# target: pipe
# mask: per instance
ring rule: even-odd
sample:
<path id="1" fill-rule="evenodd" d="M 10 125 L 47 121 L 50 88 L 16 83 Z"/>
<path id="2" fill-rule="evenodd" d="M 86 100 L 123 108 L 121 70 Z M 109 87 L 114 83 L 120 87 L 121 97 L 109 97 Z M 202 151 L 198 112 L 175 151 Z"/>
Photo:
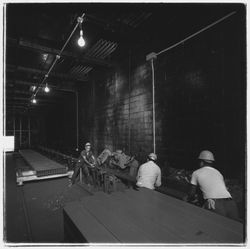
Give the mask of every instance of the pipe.
<path id="1" fill-rule="evenodd" d="M 14 149 L 15 147 L 15 141 L 16 137 L 15 132 L 16 134 L 15 123 L 15 115 L 13 118 L 13 128 L 14 142 Z"/>
<path id="2" fill-rule="evenodd" d="M 237 12 L 235 11 L 234 11 L 214 22 L 198 31 L 182 40 L 161 51 L 156 54 L 159 55 L 177 46 L 199 34 L 204 31 L 210 28 L 224 20 L 229 17 L 235 14 Z"/>
<path id="3" fill-rule="evenodd" d="M 128 150 L 130 155 L 131 153 L 131 114 L 130 116 L 131 102 L 130 104 L 131 100 L 131 48 L 129 51 L 129 73 L 128 77 L 129 91 L 129 102 L 128 121 L 129 122 L 128 127 L 129 128 L 128 135 L 129 139 L 128 137 Z"/>
<path id="4" fill-rule="evenodd" d="M 152 90 L 153 108 L 153 150 L 155 154 L 156 152 L 155 131 L 155 79 L 154 68 L 154 64 L 153 60 L 159 55 L 177 46 L 199 34 L 204 31 L 223 21 L 224 20 L 233 15 L 237 12 L 235 11 L 234 11 L 214 22 L 198 31 L 182 40 L 159 52 L 157 53 L 153 53 L 147 56 L 151 57 L 153 58 L 149 58 L 151 62 L 152 74 Z M 153 56 L 155 57 L 152 57 Z"/>
<path id="5" fill-rule="evenodd" d="M 154 65 L 154 60 L 152 57 L 151 61 L 152 75 L 152 95 L 153 109 L 152 107 L 153 115 L 153 152 L 156 153 L 156 149 L 155 134 L 155 80 Z"/>
<path id="6" fill-rule="evenodd" d="M 19 136 L 20 134 L 20 139 L 19 144 L 21 150 L 22 138 L 22 124 L 21 115 L 20 118 L 20 132 Z"/>
<path id="7" fill-rule="evenodd" d="M 30 149 L 31 141 L 30 143 L 31 139 L 31 135 L 30 124 L 30 116 L 28 119 L 28 137 L 29 147 Z"/>
<path id="8" fill-rule="evenodd" d="M 76 151 L 80 150 L 79 149 L 79 132 L 78 117 L 79 119 L 78 114 L 78 91 L 75 92 L 76 96 Z"/>

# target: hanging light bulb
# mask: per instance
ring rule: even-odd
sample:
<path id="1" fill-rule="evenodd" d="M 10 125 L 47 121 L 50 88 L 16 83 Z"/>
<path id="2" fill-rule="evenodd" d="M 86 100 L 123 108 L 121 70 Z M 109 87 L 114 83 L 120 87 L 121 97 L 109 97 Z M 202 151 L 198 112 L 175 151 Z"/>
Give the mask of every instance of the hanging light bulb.
<path id="1" fill-rule="evenodd" d="M 48 87 L 47 82 L 44 88 L 44 90 L 46 93 L 50 92 L 50 88 Z"/>
<path id="2" fill-rule="evenodd" d="M 31 102 L 34 104 L 38 103 L 36 102 L 38 101 L 34 98 L 36 97 L 32 98 Z"/>
<path id="3" fill-rule="evenodd" d="M 84 47 L 85 45 L 85 41 L 83 37 L 83 32 L 84 31 L 80 30 L 80 38 L 78 40 L 78 44 L 80 47 Z"/>

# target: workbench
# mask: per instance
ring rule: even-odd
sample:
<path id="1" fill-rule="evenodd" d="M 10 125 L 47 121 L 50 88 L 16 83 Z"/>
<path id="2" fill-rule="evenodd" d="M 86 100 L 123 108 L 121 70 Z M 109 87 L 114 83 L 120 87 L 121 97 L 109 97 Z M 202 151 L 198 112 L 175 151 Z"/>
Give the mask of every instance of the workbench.
<path id="1" fill-rule="evenodd" d="M 86 197 L 80 202 L 73 202 L 66 205 L 64 209 L 64 218 L 65 242 L 99 243 L 132 244 L 194 244 L 219 244 L 235 244 L 243 243 L 244 237 L 243 225 L 241 223 L 185 202 L 163 194 L 156 191 L 144 188 L 140 188 L 139 190 L 129 189 L 122 192 L 115 192 L 109 195 L 99 191 L 92 196 Z"/>

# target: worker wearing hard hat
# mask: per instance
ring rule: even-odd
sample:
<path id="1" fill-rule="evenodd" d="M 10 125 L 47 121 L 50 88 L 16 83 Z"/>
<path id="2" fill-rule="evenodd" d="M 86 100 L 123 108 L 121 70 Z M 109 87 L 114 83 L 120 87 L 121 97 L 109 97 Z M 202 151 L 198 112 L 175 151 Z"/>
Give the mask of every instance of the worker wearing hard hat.
<path id="1" fill-rule="evenodd" d="M 218 170 L 213 167 L 215 160 L 213 153 L 207 150 L 205 150 L 200 153 L 198 158 L 199 162 L 200 169 L 194 171 L 192 175 L 191 180 L 192 187 L 190 192 L 189 199 L 192 199 L 196 191 L 196 186 L 198 186 L 202 192 L 204 200 L 205 200 L 204 207 L 205 208 L 217 213 L 228 217 L 234 219 L 238 219 L 238 212 L 236 204 L 232 199 L 231 195 L 227 189 L 222 174 Z"/>
<path id="2" fill-rule="evenodd" d="M 96 162 L 96 160 L 91 150 L 91 145 L 89 142 L 85 144 L 85 150 L 82 151 L 79 158 L 77 163 L 75 167 L 73 175 L 71 179 L 72 184 L 74 184 L 77 176 L 79 172 L 80 168 L 84 169 L 83 170 L 83 172 L 87 177 L 88 182 L 90 179 L 90 174 L 89 169 L 94 168 L 95 168 Z"/>
<path id="3" fill-rule="evenodd" d="M 136 185 L 139 187 L 143 187 L 151 189 L 155 189 L 155 187 L 157 187 L 161 186 L 161 171 L 160 167 L 156 164 L 157 156 L 155 153 L 151 153 L 148 155 L 147 162 L 141 165 L 138 171 L 137 177 L 137 181 Z"/>

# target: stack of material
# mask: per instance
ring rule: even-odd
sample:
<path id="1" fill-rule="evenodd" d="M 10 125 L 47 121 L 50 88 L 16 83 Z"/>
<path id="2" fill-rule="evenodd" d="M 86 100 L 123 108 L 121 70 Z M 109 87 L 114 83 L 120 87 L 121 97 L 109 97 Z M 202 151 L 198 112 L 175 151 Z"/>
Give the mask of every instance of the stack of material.
<path id="1" fill-rule="evenodd" d="M 68 172 L 68 168 L 44 156 L 39 153 L 32 150 L 20 150 L 20 154 L 27 163 L 27 164 L 33 169 L 28 172 L 24 171 L 18 171 L 16 177 L 17 175 L 17 182 L 20 186 L 25 181 L 38 180 L 51 178 L 67 176 L 71 176 L 73 172 Z"/>

